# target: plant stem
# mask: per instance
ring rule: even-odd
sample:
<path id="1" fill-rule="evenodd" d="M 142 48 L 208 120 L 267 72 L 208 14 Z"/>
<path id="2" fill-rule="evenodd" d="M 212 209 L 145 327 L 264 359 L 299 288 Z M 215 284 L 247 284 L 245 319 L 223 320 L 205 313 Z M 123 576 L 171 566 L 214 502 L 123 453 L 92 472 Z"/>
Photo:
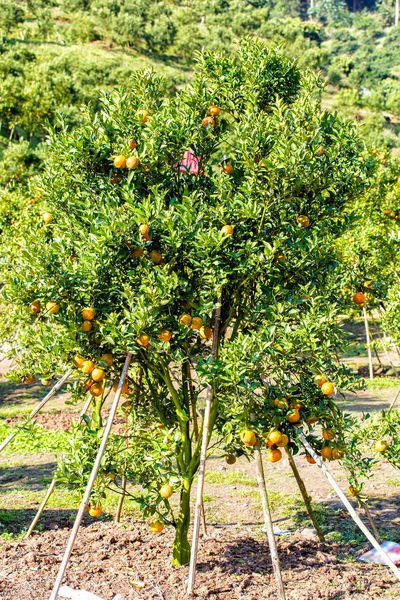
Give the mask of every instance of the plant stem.
<path id="1" fill-rule="evenodd" d="M 190 492 L 192 483 L 191 479 L 184 480 L 180 498 L 180 509 L 176 524 L 175 538 L 173 543 L 172 552 L 173 559 L 172 562 L 173 566 L 180 566 L 188 564 L 190 557 L 190 545 L 188 539 L 188 531 L 190 523 Z"/>

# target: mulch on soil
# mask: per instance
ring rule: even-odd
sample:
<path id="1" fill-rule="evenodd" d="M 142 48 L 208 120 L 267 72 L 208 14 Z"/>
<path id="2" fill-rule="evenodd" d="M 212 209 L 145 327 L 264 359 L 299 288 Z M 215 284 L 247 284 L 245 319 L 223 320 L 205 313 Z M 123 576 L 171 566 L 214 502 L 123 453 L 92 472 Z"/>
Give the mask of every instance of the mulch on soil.
<path id="1" fill-rule="evenodd" d="M 64 583 L 76 589 L 84 589 L 109 600 L 117 593 L 122 594 L 124 600 L 184 600 L 188 567 L 174 568 L 170 565 L 173 530 L 166 530 L 158 536 L 151 533 L 146 525 L 129 521 L 121 525 L 107 522 L 95 522 L 81 528 Z M 400 585 L 386 567 L 352 562 L 354 550 L 342 544 L 324 544 L 291 536 L 278 541 L 282 569 L 288 600 L 368 600 L 372 599 L 386 600 L 400 597 Z M 211 528 L 209 539 L 201 541 L 195 598 L 211 600 L 273 600 L 277 598 L 267 540 L 251 538 L 251 530 L 226 528 Z M 31 539 L 1 544 L 0 549 L 0 599 L 5 600 L 48 600 L 66 545 L 69 528 L 36 533 Z"/>

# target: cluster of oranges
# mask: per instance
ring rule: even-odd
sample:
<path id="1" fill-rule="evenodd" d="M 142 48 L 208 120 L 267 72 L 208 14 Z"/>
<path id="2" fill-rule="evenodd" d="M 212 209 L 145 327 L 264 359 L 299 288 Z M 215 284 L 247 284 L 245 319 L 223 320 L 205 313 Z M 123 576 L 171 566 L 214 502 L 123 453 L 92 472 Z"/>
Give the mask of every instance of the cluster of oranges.
<path id="1" fill-rule="evenodd" d="M 85 385 L 85 389 L 87 389 L 91 395 L 96 397 L 102 395 L 106 372 L 102 367 L 96 365 L 92 360 L 88 360 L 78 354 L 76 354 L 73 360 L 74 365 L 82 371 L 86 375 L 90 376 Z M 100 360 L 108 366 L 111 366 L 113 362 L 113 356 L 110 354 L 103 354 Z"/>
<path id="2" fill-rule="evenodd" d="M 56 302 L 52 301 L 46 303 L 46 311 L 51 314 L 56 314 L 58 313 L 60 309 L 60 305 Z M 39 314 L 40 313 L 42 309 L 41 304 L 39 301 L 33 301 L 30 305 L 30 309 L 31 313 L 35 314 Z"/>
<path id="3" fill-rule="evenodd" d="M 127 157 L 122 154 L 114 156 L 113 161 L 114 166 L 118 169 L 122 169 L 126 168 L 131 170 L 135 170 L 139 167 L 140 161 L 138 157 L 134 155 Z M 150 115 L 150 111 L 143 109 L 139 109 L 136 114 L 139 120 L 142 124 L 146 123 L 149 119 Z M 137 141 L 131 137 L 128 141 L 129 150 L 134 151 L 137 147 Z"/>
<path id="4" fill-rule="evenodd" d="M 396 212 L 389 209 L 385 209 L 384 211 L 383 209 L 383 214 L 386 216 L 391 218 L 394 219 L 400 220 L 400 214 L 397 214 Z"/>
<path id="5" fill-rule="evenodd" d="M 202 318 L 197 316 L 191 317 L 191 315 L 187 313 L 183 313 L 179 318 L 179 322 L 183 325 L 187 327 L 191 327 L 192 331 L 198 331 L 201 338 L 207 340 L 212 338 L 213 332 L 212 328 L 208 327 L 209 326 L 204 326 Z"/>
<path id="6" fill-rule="evenodd" d="M 375 148 L 372 151 L 373 155 L 374 153 L 380 161 L 382 165 L 386 165 L 386 161 L 387 162 L 384 154 L 379 153 L 379 150 Z"/>
<path id="7" fill-rule="evenodd" d="M 202 121 L 202 126 L 206 129 L 214 128 L 217 123 L 217 118 L 222 110 L 215 104 L 209 106 L 208 111 L 208 116 L 204 117 Z"/>
<path id="8" fill-rule="evenodd" d="M 83 320 L 81 328 L 83 332 L 90 332 L 93 327 L 93 320 L 95 316 L 95 311 L 93 308 L 89 307 L 90 308 L 84 308 L 82 311 L 82 316 Z"/>
<path id="9" fill-rule="evenodd" d="M 150 236 L 150 228 L 148 224 L 144 223 L 139 226 L 139 233 L 141 237 L 141 241 L 147 243 L 153 242 Z M 163 259 L 162 253 L 157 250 L 153 250 L 148 253 L 148 256 L 152 259 L 154 264 L 160 264 Z M 131 251 L 132 256 L 135 258 L 139 258 L 144 255 L 144 250 L 143 246 L 138 246 Z M 127 244 L 130 245 L 130 243 Z"/>

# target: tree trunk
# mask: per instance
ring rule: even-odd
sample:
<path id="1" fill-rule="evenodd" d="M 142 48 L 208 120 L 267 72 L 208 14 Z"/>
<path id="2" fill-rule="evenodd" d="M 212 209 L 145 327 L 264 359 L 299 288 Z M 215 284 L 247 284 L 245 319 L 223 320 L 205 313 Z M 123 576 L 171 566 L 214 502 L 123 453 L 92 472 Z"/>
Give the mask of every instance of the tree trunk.
<path id="1" fill-rule="evenodd" d="M 191 480 L 185 480 L 182 488 L 180 500 L 180 509 L 176 525 L 175 539 L 173 544 L 172 553 L 173 558 L 172 562 L 173 566 L 181 566 L 189 563 L 191 551 L 188 539 L 188 531 L 190 523 L 190 493 L 192 482 Z"/>

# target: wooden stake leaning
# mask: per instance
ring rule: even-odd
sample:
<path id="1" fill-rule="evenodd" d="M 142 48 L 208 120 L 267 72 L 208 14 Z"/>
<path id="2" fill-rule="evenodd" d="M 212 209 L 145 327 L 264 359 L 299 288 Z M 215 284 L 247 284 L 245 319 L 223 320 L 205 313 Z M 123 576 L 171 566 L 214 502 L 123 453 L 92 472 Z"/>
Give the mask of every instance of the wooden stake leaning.
<path id="1" fill-rule="evenodd" d="M 57 600 L 59 591 L 75 542 L 77 535 L 86 507 L 89 502 L 91 493 L 109 437 L 114 419 L 118 406 L 122 390 L 126 377 L 132 354 L 128 352 L 120 378 L 117 390 L 112 404 L 103 436 L 89 480 L 83 497 L 81 502 L 75 522 L 70 535 L 63 559 L 49 600 Z"/>
<path id="2" fill-rule="evenodd" d="M 264 472 L 261 452 L 258 440 L 254 448 L 254 452 L 258 484 L 262 503 L 264 519 L 267 532 L 272 564 L 276 581 L 278 596 L 279 600 L 286 600 L 277 548 L 273 527 L 267 492 Z"/>
<path id="3" fill-rule="evenodd" d="M 46 493 L 45 497 L 36 514 L 25 536 L 23 537 L 27 538 L 30 537 L 36 526 L 55 488 L 56 483 L 56 479 L 53 479 Z M 90 396 L 83 407 L 81 411 L 80 416 L 81 417 L 86 413 L 93 399 Z"/>
<path id="4" fill-rule="evenodd" d="M 33 418 L 44 406 L 55 394 L 62 386 L 71 374 L 73 370 L 71 367 L 65 374 L 54 386 L 38 405 L 33 409 L 26 421 L 26 424 L 33 419 Z M 16 428 L 2 443 L 0 446 L 0 452 L 2 452 L 6 447 L 13 439 L 19 433 L 20 429 Z"/>
<path id="5" fill-rule="evenodd" d="M 386 565 L 392 570 L 396 577 L 400 580 L 400 571 L 396 566 L 361 520 L 339 486 L 336 482 L 329 470 L 320 457 L 312 448 L 303 434 L 301 433 L 299 437 L 304 447 L 307 451 L 314 459 L 339 497 L 354 521 L 361 530 L 372 545 L 384 560 Z"/>
<path id="6" fill-rule="evenodd" d="M 363 306 L 364 321 L 366 334 L 367 347 L 369 366 L 369 370 L 370 378 L 371 380 L 375 377 L 374 376 L 372 361 L 372 354 L 370 346 L 370 338 L 368 320 L 367 314 L 365 306 Z"/>
<path id="7" fill-rule="evenodd" d="M 315 516 L 312 506 L 310 496 L 309 496 L 303 480 L 301 477 L 296 464 L 293 456 L 289 449 L 286 446 L 285 449 L 289 462 L 290 466 L 292 470 L 301 493 L 310 519 L 313 526 L 317 534 L 318 538 L 320 542 L 325 542 L 325 538 Z"/>
<path id="8" fill-rule="evenodd" d="M 211 385 L 208 387 L 203 423 L 202 441 L 198 476 L 198 482 L 195 509 L 192 546 L 191 553 L 187 593 L 192 594 L 195 582 L 200 525 L 202 514 L 204 484 L 206 459 L 209 437 L 209 429 L 213 396 L 213 389 Z M 221 315 L 221 308 L 222 298 L 218 297 L 218 306 L 215 312 L 212 353 L 212 359 L 215 360 L 218 353 L 219 330 Z"/>
<path id="9" fill-rule="evenodd" d="M 56 480 L 54 479 L 53 479 L 48 489 L 44 499 L 29 528 L 25 536 L 24 537 L 26 538 L 31 537 L 30 536 L 35 528 L 37 523 L 39 520 L 43 511 L 46 506 L 48 501 L 54 490 L 56 484 Z"/>

